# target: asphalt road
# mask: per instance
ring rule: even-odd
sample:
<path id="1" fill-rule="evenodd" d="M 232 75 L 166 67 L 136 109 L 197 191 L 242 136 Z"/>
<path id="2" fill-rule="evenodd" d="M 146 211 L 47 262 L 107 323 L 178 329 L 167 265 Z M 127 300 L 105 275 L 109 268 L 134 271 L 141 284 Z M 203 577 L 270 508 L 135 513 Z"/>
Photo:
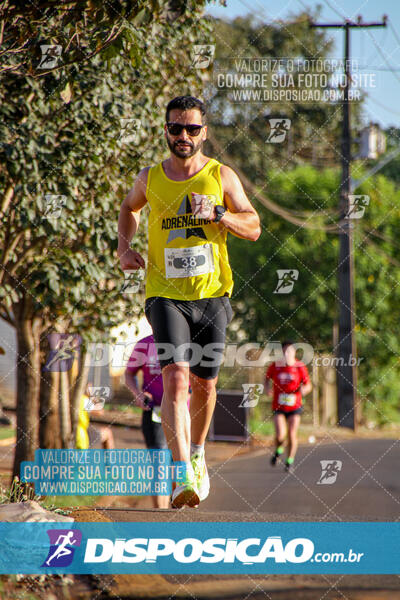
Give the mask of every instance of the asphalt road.
<path id="1" fill-rule="evenodd" d="M 283 464 L 270 465 L 270 448 L 253 450 L 240 444 L 214 443 L 207 444 L 206 456 L 211 480 L 211 491 L 209 496 L 201 505 L 200 513 L 236 512 L 244 515 L 246 520 L 264 519 L 267 513 L 272 520 L 325 520 L 332 521 L 357 520 L 397 520 L 400 516 L 400 439 L 367 439 L 339 440 L 304 445 L 299 448 L 292 473 L 285 473 Z M 128 428 L 113 427 L 117 448 L 144 447 L 141 431 Z M 102 502 L 103 506 L 134 506 L 138 508 L 151 508 L 150 498 L 137 499 L 117 497 L 112 500 L 105 497 Z M 336 461 L 342 464 L 336 480 L 328 479 L 326 483 L 319 483 L 322 474 L 321 461 Z M 11 469 L 14 450 L 13 444 L 0 445 L 0 471 L 6 472 Z"/>
<path id="2" fill-rule="evenodd" d="M 269 464 L 270 448 L 237 454 L 242 450 L 239 445 L 227 444 L 223 445 L 213 444 L 208 446 L 207 455 L 211 484 L 210 496 L 201 504 L 195 520 L 217 520 L 220 513 L 236 513 L 241 515 L 240 520 L 261 520 L 284 521 L 305 520 L 338 521 L 355 520 L 394 521 L 400 518 L 400 442 L 395 439 L 360 439 L 301 446 L 298 452 L 293 472 L 285 473 L 282 463 L 274 467 Z M 322 474 L 321 461 L 335 461 L 341 468 L 335 481 L 328 479 L 326 483 L 319 483 Z M 135 502 L 135 508 L 151 508 L 150 498 L 142 498 Z M 113 502 L 114 507 L 125 506 L 120 497 Z M 103 505 L 108 505 L 105 497 Z M 185 515 L 184 520 L 192 518 Z M 141 520 L 139 512 L 137 518 Z"/>
<path id="3" fill-rule="evenodd" d="M 397 520 L 400 516 L 400 442 L 394 439 L 374 440 L 344 441 L 326 444 L 315 444 L 299 448 L 293 472 L 285 474 L 283 464 L 272 467 L 269 463 L 269 455 L 263 450 L 226 461 L 222 464 L 210 468 L 211 494 L 201 505 L 203 511 L 237 511 L 249 513 L 269 513 L 291 515 L 297 518 L 301 516 L 324 520 L 341 521 L 348 519 L 369 520 Z M 321 461 L 340 461 L 341 468 L 334 483 L 332 478 L 324 480 L 328 483 L 319 483 L 322 474 Z"/>
<path id="4" fill-rule="evenodd" d="M 210 467 L 211 491 L 209 498 L 201 504 L 199 509 L 160 511 L 137 509 L 127 511 L 118 509 L 102 511 L 101 515 L 112 521 L 295 521 L 398 520 L 400 513 L 400 481 L 398 468 L 400 456 L 399 440 L 375 440 L 346 441 L 309 445 L 299 449 L 295 467 L 291 473 L 285 473 L 282 464 L 271 467 L 267 450 L 259 450 L 234 457 L 234 448 L 226 453 L 223 462 L 214 464 L 215 450 L 209 451 L 212 458 Z M 400 577 L 395 575 L 295 576 L 195 576 L 133 576 L 113 576 L 116 596 L 134 598 L 188 598 L 205 599 L 218 598 L 262 600 L 392 600 L 400 599 Z M 319 483 L 322 474 L 321 461 L 340 461 L 341 468 L 334 483 Z M 77 519 L 86 520 L 84 510 Z M 88 520 L 97 520 L 93 514 Z"/>
<path id="5" fill-rule="evenodd" d="M 145 510 L 150 506 L 150 499 L 136 499 L 127 510 L 129 498 L 102 498 L 104 505 L 113 506 L 113 510 L 79 510 L 73 515 L 77 521 L 109 520 L 114 521 L 293 521 L 398 520 L 400 514 L 399 439 L 357 439 L 301 446 L 293 472 L 286 475 L 282 464 L 272 467 L 269 463 L 269 448 L 253 450 L 235 444 L 208 444 L 207 455 L 211 480 L 211 494 L 198 510 L 162 511 Z M 198 599 L 225 598 L 231 600 L 400 600 L 400 577 L 396 575 L 297 576 L 175 576 L 113 575 L 107 581 L 102 576 L 94 588 L 92 580 L 81 577 L 86 590 L 82 598 L 95 599 L 101 590 L 106 590 L 111 598 L 129 599 L 148 598 L 183 598 Z M 140 432 L 122 428 L 114 428 L 117 447 L 144 447 Z M 321 461 L 342 461 L 335 483 L 317 484 L 321 477 Z M 5 471 L 12 466 L 13 445 L 5 445 L 0 448 L 0 469 Z"/>

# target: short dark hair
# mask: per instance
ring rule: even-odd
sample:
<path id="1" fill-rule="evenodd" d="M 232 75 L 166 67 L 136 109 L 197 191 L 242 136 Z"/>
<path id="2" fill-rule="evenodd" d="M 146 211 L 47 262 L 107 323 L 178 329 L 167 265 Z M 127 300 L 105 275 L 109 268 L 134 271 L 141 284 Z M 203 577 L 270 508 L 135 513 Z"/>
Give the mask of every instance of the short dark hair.
<path id="1" fill-rule="evenodd" d="M 186 111 L 184 110 L 196 109 L 200 111 L 203 120 L 206 114 L 206 108 L 204 103 L 199 99 L 195 97 L 186 95 L 187 96 L 179 96 L 171 100 L 168 104 L 166 110 L 166 122 L 170 121 L 169 120 L 169 114 L 171 110 L 176 109 Z"/>
<path id="2" fill-rule="evenodd" d="M 294 342 L 291 340 L 284 340 L 282 343 L 282 349 L 286 347 L 294 345 Z"/>

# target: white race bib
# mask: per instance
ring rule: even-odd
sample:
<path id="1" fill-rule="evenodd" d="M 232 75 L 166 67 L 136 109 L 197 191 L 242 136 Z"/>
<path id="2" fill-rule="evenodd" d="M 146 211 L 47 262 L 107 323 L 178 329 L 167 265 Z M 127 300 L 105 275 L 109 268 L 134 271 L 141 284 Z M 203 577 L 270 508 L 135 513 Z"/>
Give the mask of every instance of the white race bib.
<path id="1" fill-rule="evenodd" d="M 296 402 L 296 394 L 280 393 L 279 396 L 279 404 L 281 405 L 290 406 L 294 406 Z"/>
<path id="2" fill-rule="evenodd" d="M 166 278 L 180 278 L 196 276 L 206 274 L 214 271 L 214 264 L 212 244 L 205 244 L 199 246 L 183 248 L 165 248 L 165 264 Z"/>
<path id="3" fill-rule="evenodd" d="M 161 406 L 154 406 L 152 409 L 152 421 L 157 423 L 161 423 Z"/>

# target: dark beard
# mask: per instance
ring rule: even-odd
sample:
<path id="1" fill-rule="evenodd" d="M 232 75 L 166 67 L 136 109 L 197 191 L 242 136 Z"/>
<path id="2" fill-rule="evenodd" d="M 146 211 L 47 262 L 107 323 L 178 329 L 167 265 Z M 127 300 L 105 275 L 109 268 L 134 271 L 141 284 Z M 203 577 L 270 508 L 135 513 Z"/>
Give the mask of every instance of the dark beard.
<path id="1" fill-rule="evenodd" d="M 202 149 L 202 142 L 196 145 L 195 143 L 191 142 L 192 144 L 190 151 L 180 151 L 178 147 L 176 146 L 176 142 L 171 142 L 168 136 L 167 137 L 167 143 L 170 150 L 174 155 L 180 158 L 188 158 L 193 156 Z"/>

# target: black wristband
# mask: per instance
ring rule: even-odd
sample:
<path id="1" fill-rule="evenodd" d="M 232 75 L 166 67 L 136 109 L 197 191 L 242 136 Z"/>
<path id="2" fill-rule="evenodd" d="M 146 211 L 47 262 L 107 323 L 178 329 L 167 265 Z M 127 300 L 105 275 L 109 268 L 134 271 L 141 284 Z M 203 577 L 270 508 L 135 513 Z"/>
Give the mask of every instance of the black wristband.
<path id="1" fill-rule="evenodd" d="M 224 214 L 225 214 L 226 210 L 224 206 L 220 205 L 216 205 L 215 208 L 216 216 L 214 220 L 215 223 L 218 223 L 221 219 Z"/>

